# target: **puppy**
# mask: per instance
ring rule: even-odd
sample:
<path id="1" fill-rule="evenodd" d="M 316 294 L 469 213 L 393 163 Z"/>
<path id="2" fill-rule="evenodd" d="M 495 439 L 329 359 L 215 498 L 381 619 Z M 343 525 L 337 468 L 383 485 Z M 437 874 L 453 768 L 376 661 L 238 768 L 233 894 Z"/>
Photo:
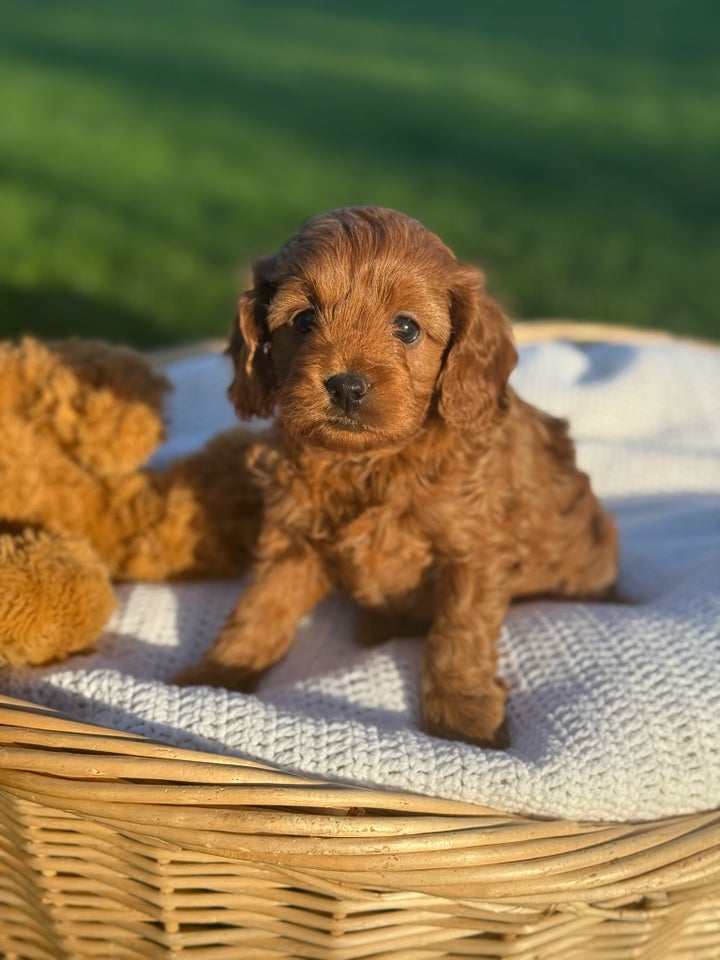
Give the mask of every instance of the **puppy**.
<path id="1" fill-rule="evenodd" d="M 604 596 L 617 577 L 617 540 L 614 524 L 593 495 L 587 476 L 578 470 L 566 423 L 522 401 L 507 384 L 517 358 L 508 321 L 484 290 L 482 274 L 458 260 L 440 240 L 416 220 L 385 208 L 361 207 L 336 210 L 308 221 L 277 254 L 254 264 L 254 288 L 242 296 L 229 347 L 236 371 L 229 393 L 240 417 L 269 416 L 277 407 L 279 434 L 252 449 L 251 462 L 264 489 L 264 516 L 251 583 L 215 643 L 197 667 L 178 677 L 179 682 L 251 690 L 262 672 L 285 655 L 299 620 L 331 591 L 345 591 L 361 605 L 388 618 L 388 631 L 422 623 L 427 629 L 421 678 L 423 727 L 428 733 L 487 746 L 503 746 L 506 687 L 496 673 L 496 643 L 510 599 L 535 595 L 591 598 Z"/>

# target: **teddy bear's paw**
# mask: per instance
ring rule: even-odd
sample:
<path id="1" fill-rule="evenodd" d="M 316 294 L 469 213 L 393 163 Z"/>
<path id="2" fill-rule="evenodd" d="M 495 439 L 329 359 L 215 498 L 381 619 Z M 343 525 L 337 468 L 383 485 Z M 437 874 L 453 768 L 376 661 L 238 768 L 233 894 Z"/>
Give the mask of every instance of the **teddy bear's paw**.
<path id="1" fill-rule="evenodd" d="M 64 659 L 72 654 L 92 649 L 116 604 L 115 598 L 106 569 L 90 545 L 83 538 L 57 535 L 41 529 L 23 528 L 18 524 L 0 523 L 0 665 L 39 665 Z"/>

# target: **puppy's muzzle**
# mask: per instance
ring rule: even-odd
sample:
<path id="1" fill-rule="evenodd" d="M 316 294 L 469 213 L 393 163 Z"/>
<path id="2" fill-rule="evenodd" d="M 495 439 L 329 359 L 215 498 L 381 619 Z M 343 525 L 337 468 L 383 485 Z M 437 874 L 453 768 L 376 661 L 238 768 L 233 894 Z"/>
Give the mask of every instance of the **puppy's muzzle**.
<path id="1" fill-rule="evenodd" d="M 347 415 L 357 412 L 367 395 L 370 385 L 369 381 L 362 375 L 350 372 L 331 376 L 325 381 L 324 385 L 332 403 Z"/>

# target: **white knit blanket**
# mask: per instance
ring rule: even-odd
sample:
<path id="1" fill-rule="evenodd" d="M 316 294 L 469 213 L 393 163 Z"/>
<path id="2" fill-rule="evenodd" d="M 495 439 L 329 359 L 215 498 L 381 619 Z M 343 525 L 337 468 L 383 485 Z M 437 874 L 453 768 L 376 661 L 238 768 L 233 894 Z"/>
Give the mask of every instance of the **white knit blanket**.
<path id="1" fill-rule="evenodd" d="M 572 819 L 647 820 L 715 808 L 720 801 L 720 351 L 685 345 L 577 345 L 555 342 L 523 348 L 513 384 L 525 398 L 572 422 L 581 464 L 620 523 L 622 547 L 621 591 L 632 603 L 532 602 L 512 607 L 502 633 L 500 671 L 509 686 L 508 716 L 512 747 L 503 753 L 430 737 L 420 732 L 418 681 L 421 640 L 399 639 L 365 650 L 350 640 L 352 609 L 343 598 L 333 597 L 302 623 L 291 653 L 264 678 L 256 697 L 204 688 L 179 689 L 166 681 L 198 660 L 243 589 L 239 582 L 207 582 L 176 586 L 128 585 L 118 588 L 121 603 L 96 651 L 51 668 L 0 670 L 1 691 L 55 707 L 79 719 L 138 733 L 176 745 L 258 758 L 303 773 L 481 803 L 505 811 Z M 177 387 L 170 404 L 170 440 L 160 455 L 167 458 L 197 447 L 208 435 L 235 422 L 223 391 L 229 379 L 226 359 L 208 354 L 176 363 L 169 372 Z"/>

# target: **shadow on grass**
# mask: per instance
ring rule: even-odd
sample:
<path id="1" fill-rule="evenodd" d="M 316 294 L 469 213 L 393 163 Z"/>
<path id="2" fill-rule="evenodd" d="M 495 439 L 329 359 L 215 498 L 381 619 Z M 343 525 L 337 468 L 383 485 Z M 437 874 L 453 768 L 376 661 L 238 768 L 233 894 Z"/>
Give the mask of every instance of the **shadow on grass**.
<path id="1" fill-rule="evenodd" d="M 67 336 L 68 329 L 76 336 L 101 339 L 117 343 L 130 343 L 139 347 L 151 347 L 168 341 L 168 334 L 152 317 L 125 307 L 117 302 L 87 295 L 58 287 L 23 288 L 0 283 L 0 337 L 13 338 L 28 335 L 49 339 Z"/>

